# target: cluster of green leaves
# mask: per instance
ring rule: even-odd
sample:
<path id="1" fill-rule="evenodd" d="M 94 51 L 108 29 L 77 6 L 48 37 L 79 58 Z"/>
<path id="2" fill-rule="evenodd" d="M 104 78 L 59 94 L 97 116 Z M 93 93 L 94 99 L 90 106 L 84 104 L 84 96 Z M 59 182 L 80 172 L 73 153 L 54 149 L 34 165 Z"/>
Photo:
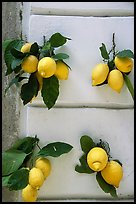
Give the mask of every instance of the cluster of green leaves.
<path id="1" fill-rule="evenodd" d="M 28 136 L 28 137 L 18 139 L 13 146 L 9 149 L 3 152 L 2 153 L 2 185 L 10 189 L 8 190 L 20 190 L 26 187 L 28 183 L 29 176 L 29 172 L 32 166 L 33 166 L 33 162 L 36 158 L 41 157 L 51 156 L 52 157 L 57 157 L 62 156 L 60 155 L 70 152 L 73 147 L 69 144 L 62 142 L 56 142 L 50 143 L 45 146 L 42 148 L 37 152 L 35 150 L 36 144 L 39 148 L 38 144 L 39 140 L 36 135 L 35 137 Z"/>
<path id="2" fill-rule="evenodd" d="M 79 158 L 80 164 L 81 165 L 77 164 L 75 167 L 75 171 L 79 173 L 84 173 L 89 174 L 96 173 L 96 179 L 101 189 L 106 193 L 110 193 L 111 196 L 115 198 L 117 197 L 116 188 L 112 185 L 108 184 L 103 178 L 101 175 L 101 172 L 96 172 L 91 169 L 88 165 L 87 160 L 87 155 L 90 150 L 95 147 L 99 147 L 103 148 L 107 152 L 108 158 L 109 159 L 111 157 L 109 153 L 110 152 L 110 148 L 108 143 L 106 141 L 102 141 L 100 138 L 100 142 L 96 143 L 95 143 L 91 137 L 87 135 L 82 135 L 80 139 L 80 145 L 83 152 L 82 156 Z M 115 161 L 117 161 L 121 164 L 118 160 Z"/>
<path id="3" fill-rule="evenodd" d="M 59 53 L 55 54 L 55 49 L 56 49 L 63 45 L 68 41 L 66 40 L 72 40 L 69 38 L 64 36 L 57 32 L 50 37 L 49 40 L 46 41 L 44 36 L 44 42 L 42 46 L 38 45 L 35 41 L 31 46 L 30 51 L 26 53 L 21 53 L 21 47 L 26 43 L 22 40 L 17 39 L 13 40 L 5 40 L 3 43 L 4 55 L 4 59 L 7 67 L 6 76 L 11 75 L 9 74 L 14 73 L 13 78 L 6 89 L 5 92 L 14 84 L 18 87 L 23 80 L 27 80 L 27 83 L 21 85 L 21 91 L 20 96 L 22 100 L 24 105 L 25 105 L 31 101 L 33 97 L 36 97 L 38 93 L 39 89 L 39 83 L 35 75 L 35 73 L 33 73 L 28 76 L 24 76 L 24 72 L 21 67 L 22 62 L 30 55 L 32 55 L 36 56 L 39 60 L 44 57 L 51 57 L 55 60 L 60 60 L 64 62 L 66 64 L 63 60 L 69 58 L 69 55 L 65 53 Z M 41 91 L 41 95 L 45 104 L 46 105 L 48 109 L 52 108 L 55 104 L 59 94 L 59 82 L 58 78 L 54 75 L 51 77 L 47 78 L 43 78 L 43 86 Z M 70 68 L 68 65 L 67 66 Z"/>
<path id="4" fill-rule="evenodd" d="M 121 57 L 119 58 L 123 58 L 125 57 L 134 59 L 134 53 L 129 49 L 125 49 L 121 51 L 116 51 L 115 37 L 115 33 L 113 33 L 113 37 L 112 42 L 113 43 L 112 48 L 108 51 L 106 46 L 103 42 L 102 44 L 99 48 L 100 50 L 101 56 L 104 62 L 106 62 L 108 64 L 110 71 L 116 68 L 115 65 L 114 60 L 116 56 Z M 134 100 L 134 90 L 131 82 L 128 76 L 130 72 L 126 73 L 124 73 L 122 72 L 124 79 L 125 82 L 127 86 L 129 91 L 130 91 L 132 97 Z M 105 84 L 107 84 L 107 78 L 103 83 L 98 86 Z M 112 53 L 112 57 L 111 55 Z"/>

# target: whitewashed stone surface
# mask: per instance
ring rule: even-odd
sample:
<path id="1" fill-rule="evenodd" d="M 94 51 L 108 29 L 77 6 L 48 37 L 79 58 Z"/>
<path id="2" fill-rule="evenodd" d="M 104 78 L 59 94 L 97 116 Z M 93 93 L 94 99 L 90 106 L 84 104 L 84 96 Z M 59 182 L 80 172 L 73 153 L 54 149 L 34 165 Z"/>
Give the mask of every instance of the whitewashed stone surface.
<path id="1" fill-rule="evenodd" d="M 99 201 L 112 201 L 111 196 L 103 192 L 98 185 L 94 174 L 91 175 L 79 174 L 73 170 L 81 154 L 80 143 L 80 137 L 85 134 L 89 135 L 95 140 L 103 139 L 107 141 L 111 148 L 111 154 L 113 158 L 121 161 L 124 169 L 124 176 L 117 191 L 120 201 L 126 201 L 131 198 L 129 201 L 133 201 L 134 195 L 134 103 L 131 96 L 125 84 L 120 94 L 119 94 L 106 85 L 99 87 L 91 87 L 91 71 L 96 64 L 102 62 L 99 48 L 103 42 L 109 50 L 112 45 L 112 35 L 115 31 L 116 50 L 130 49 L 134 50 L 134 6 L 132 2 L 101 2 L 56 2 L 24 2 L 23 34 L 29 42 L 34 42 L 43 43 L 43 34 L 48 39 L 54 32 L 59 32 L 73 40 L 67 42 L 64 46 L 56 50 L 56 52 L 66 52 L 71 57 L 65 61 L 70 65 L 71 69 L 68 81 L 60 81 L 60 93 L 54 108 L 47 110 L 40 95 L 33 102 L 22 109 L 22 114 L 20 124 L 22 135 L 37 135 L 40 139 L 41 146 L 54 141 L 63 141 L 73 145 L 72 151 L 67 154 L 63 155 L 58 158 L 50 158 L 52 165 L 52 170 L 51 174 L 39 191 L 39 201 L 56 201 L 60 202 L 64 200 L 65 202 L 74 201 L 96 202 Z M 134 69 L 129 76 L 134 85 Z"/>

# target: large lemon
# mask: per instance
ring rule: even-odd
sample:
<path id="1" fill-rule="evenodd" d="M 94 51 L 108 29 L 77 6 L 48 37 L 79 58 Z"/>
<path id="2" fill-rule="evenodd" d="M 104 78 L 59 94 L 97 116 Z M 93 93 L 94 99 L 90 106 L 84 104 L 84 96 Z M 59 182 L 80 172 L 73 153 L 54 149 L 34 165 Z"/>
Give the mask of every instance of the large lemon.
<path id="1" fill-rule="evenodd" d="M 44 177 L 45 178 L 47 178 L 49 175 L 51 171 L 51 165 L 50 161 L 46 158 L 38 158 L 35 163 L 35 167 L 36 167 L 40 169 L 41 169 L 42 173 L 43 171 Z"/>
<path id="2" fill-rule="evenodd" d="M 121 90 L 124 84 L 124 80 L 123 75 L 119 70 L 115 69 L 111 71 L 110 72 L 108 76 L 108 84 L 111 88 L 119 93 L 120 93 Z"/>
<path id="3" fill-rule="evenodd" d="M 103 178 L 107 183 L 112 185 L 116 187 L 117 188 L 118 188 L 121 180 L 123 176 L 123 169 L 121 165 L 116 161 L 112 160 L 113 161 L 109 161 L 107 165 L 101 172 L 101 174 Z"/>
<path id="4" fill-rule="evenodd" d="M 30 50 L 32 43 L 26 43 L 22 46 L 21 51 L 21 52 L 26 53 L 26 52 L 30 52 Z"/>
<path id="5" fill-rule="evenodd" d="M 108 156 L 106 152 L 103 148 L 99 147 L 95 147 L 93 148 L 88 152 L 87 157 L 87 161 L 88 165 L 92 170 L 97 171 L 97 172 L 102 170 L 103 169 L 104 169 L 107 164 L 108 160 Z"/>
<path id="6" fill-rule="evenodd" d="M 54 75 L 60 80 L 67 80 L 68 78 L 69 73 L 69 69 L 67 65 L 65 63 L 60 60 L 59 59 L 56 63 L 56 70 Z"/>
<path id="7" fill-rule="evenodd" d="M 43 185 L 44 181 L 44 176 L 42 172 L 39 168 L 34 167 L 30 170 L 29 175 L 29 184 L 34 188 L 38 189 Z"/>
<path id="8" fill-rule="evenodd" d="M 109 68 L 107 64 L 101 63 L 99 64 L 98 64 L 93 68 L 92 73 L 92 84 L 93 86 L 98 85 L 102 83 L 106 80 L 107 77 L 109 72 Z"/>
<path id="9" fill-rule="evenodd" d="M 50 57 L 44 57 L 39 61 L 38 66 L 38 71 L 40 75 L 44 78 L 48 78 L 52 76 L 52 74 L 53 76 L 56 70 L 56 64 L 55 60 Z"/>
<path id="10" fill-rule="evenodd" d="M 122 72 L 126 73 L 131 71 L 133 67 L 133 60 L 131 58 L 125 57 L 120 57 L 116 56 L 114 60 L 115 65 L 117 68 L 118 69 Z"/>
<path id="11" fill-rule="evenodd" d="M 37 189 L 33 188 L 29 183 L 22 191 L 22 198 L 24 202 L 35 202 L 37 199 L 38 194 Z"/>
<path id="12" fill-rule="evenodd" d="M 29 73 L 34 73 L 37 69 L 38 64 L 38 60 L 36 56 L 32 55 L 29 55 L 28 57 L 24 59 L 21 65 L 22 68 L 24 72 Z"/>

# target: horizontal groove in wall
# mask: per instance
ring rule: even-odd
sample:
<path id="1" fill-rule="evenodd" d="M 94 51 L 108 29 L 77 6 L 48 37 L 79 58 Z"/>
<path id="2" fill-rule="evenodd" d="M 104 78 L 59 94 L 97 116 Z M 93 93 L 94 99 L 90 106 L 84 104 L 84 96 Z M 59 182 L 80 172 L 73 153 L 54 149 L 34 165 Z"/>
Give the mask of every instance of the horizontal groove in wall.
<path id="1" fill-rule="evenodd" d="M 67 199 L 42 199 L 42 198 L 37 201 L 42 202 L 113 202 L 113 199 L 89 199 L 85 198 L 79 199 L 80 198 L 74 199 L 75 198 Z M 132 198 L 128 199 L 130 198 L 124 198 L 120 199 L 115 199 L 114 202 L 134 202 L 134 199 Z"/>
<path id="2" fill-rule="evenodd" d="M 133 10 L 117 9 L 119 10 L 107 9 L 96 9 L 80 10 L 70 9 L 72 10 L 64 9 L 54 9 L 50 8 L 52 9 L 40 8 L 31 8 L 31 10 L 30 14 L 33 15 L 51 15 L 68 16 L 82 16 L 87 17 L 91 16 L 100 17 L 106 17 L 115 16 L 119 17 L 128 16 L 134 16 L 134 12 Z"/>
<path id="3" fill-rule="evenodd" d="M 108 104 L 95 104 L 97 103 L 93 104 L 82 103 L 72 104 L 68 104 L 62 103 L 64 104 L 58 103 L 60 104 L 56 104 L 52 107 L 55 108 L 97 108 L 112 109 L 134 109 L 134 105 L 130 104 L 110 104 L 112 103 Z M 29 107 L 46 108 L 46 105 L 42 103 L 33 103 L 26 105 Z"/>

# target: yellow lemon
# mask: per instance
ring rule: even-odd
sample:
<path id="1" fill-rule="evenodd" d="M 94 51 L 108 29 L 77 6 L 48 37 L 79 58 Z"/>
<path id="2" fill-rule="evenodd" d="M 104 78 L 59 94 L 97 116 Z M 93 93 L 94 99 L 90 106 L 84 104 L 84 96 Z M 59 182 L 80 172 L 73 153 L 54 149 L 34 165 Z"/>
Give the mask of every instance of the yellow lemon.
<path id="1" fill-rule="evenodd" d="M 37 189 L 33 188 L 29 183 L 23 190 L 22 188 L 22 198 L 24 202 L 35 202 L 37 199 L 38 194 Z"/>
<path id="2" fill-rule="evenodd" d="M 94 86 L 98 85 L 102 83 L 106 80 L 107 77 L 109 72 L 109 68 L 107 64 L 101 63 L 99 64 L 98 64 L 93 68 L 92 73 L 92 85 Z"/>
<path id="3" fill-rule="evenodd" d="M 24 72 L 29 73 L 34 73 L 37 69 L 38 64 L 38 60 L 36 56 L 32 55 L 30 55 L 26 58 L 25 58 L 21 65 L 22 68 Z"/>
<path id="4" fill-rule="evenodd" d="M 21 52 L 26 53 L 26 52 L 30 52 L 30 50 L 32 43 L 26 43 L 22 46 L 21 51 Z"/>
<path id="5" fill-rule="evenodd" d="M 42 173 L 43 171 L 44 177 L 44 178 L 48 177 L 51 171 L 51 165 L 50 161 L 46 158 L 38 158 L 35 163 L 35 167 L 36 167 L 40 169 L 41 169 Z"/>
<path id="6" fill-rule="evenodd" d="M 115 69 L 111 71 L 110 72 L 108 76 L 108 84 L 111 88 L 119 93 L 120 93 L 121 90 L 124 84 L 124 80 L 123 75 L 119 70 Z"/>
<path id="7" fill-rule="evenodd" d="M 126 73 L 131 71 L 133 67 L 133 60 L 131 58 L 125 57 L 120 57 L 116 56 L 114 60 L 115 65 L 117 68 L 118 69 L 122 72 Z"/>
<path id="8" fill-rule="evenodd" d="M 44 176 L 42 172 L 39 168 L 34 167 L 30 170 L 29 175 L 29 184 L 34 188 L 38 189 L 43 185 L 44 181 Z"/>
<path id="9" fill-rule="evenodd" d="M 54 75 L 60 80 L 67 80 L 68 78 L 69 73 L 69 69 L 67 65 L 65 63 L 60 60 L 59 59 L 56 63 L 56 70 Z"/>
<path id="10" fill-rule="evenodd" d="M 37 79 L 39 83 L 39 90 L 43 89 L 42 88 L 43 82 L 43 77 L 39 74 L 38 70 L 35 74 L 36 74 Z"/>
<path id="11" fill-rule="evenodd" d="M 55 60 L 50 57 L 44 57 L 39 61 L 38 66 L 38 71 L 40 75 L 44 78 L 47 78 L 52 76 L 52 74 L 53 76 L 56 70 L 56 64 Z"/>
<path id="12" fill-rule="evenodd" d="M 108 160 L 108 156 L 106 152 L 103 148 L 99 147 L 95 147 L 93 148 L 88 152 L 87 157 L 87 161 L 88 165 L 92 170 L 97 171 L 97 172 L 102 170 L 103 169 L 104 169 L 107 164 Z"/>
<path id="13" fill-rule="evenodd" d="M 113 160 L 108 162 L 106 167 L 101 171 L 101 174 L 103 178 L 107 183 L 112 185 L 116 187 L 117 188 L 118 188 L 121 180 L 123 176 L 123 169 L 121 165 L 116 161 Z"/>

